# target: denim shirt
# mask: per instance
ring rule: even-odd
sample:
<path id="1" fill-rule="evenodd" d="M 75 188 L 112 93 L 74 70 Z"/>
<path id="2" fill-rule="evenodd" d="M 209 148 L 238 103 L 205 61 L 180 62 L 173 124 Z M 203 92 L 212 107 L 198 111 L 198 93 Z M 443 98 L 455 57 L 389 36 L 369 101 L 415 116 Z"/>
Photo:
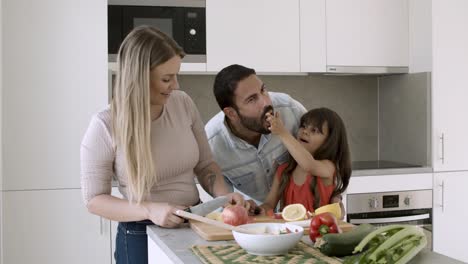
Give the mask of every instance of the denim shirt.
<path id="1" fill-rule="evenodd" d="M 226 123 L 224 114 L 222 111 L 217 114 L 206 124 L 205 129 L 212 152 L 215 160 L 220 167 L 227 183 L 231 187 L 231 191 L 237 191 L 254 200 L 258 203 L 263 202 L 267 195 L 271 187 L 276 170 L 278 165 L 288 161 L 288 152 L 278 137 L 271 134 L 261 136 L 258 148 L 233 135 Z M 280 112 L 281 118 L 286 128 L 295 136 L 297 132 L 301 116 L 307 111 L 298 101 L 292 99 L 288 94 L 269 92 L 274 110 Z"/>

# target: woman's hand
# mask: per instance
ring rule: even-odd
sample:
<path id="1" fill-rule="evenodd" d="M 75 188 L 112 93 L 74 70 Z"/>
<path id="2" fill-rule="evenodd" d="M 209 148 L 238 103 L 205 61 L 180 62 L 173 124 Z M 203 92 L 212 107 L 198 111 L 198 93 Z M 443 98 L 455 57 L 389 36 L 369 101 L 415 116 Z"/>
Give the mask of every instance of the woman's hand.
<path id="1" fill-rule="evenodd" d="M 275 112 L 273 116 L 271 113 L 267 113 L 266 115 L 266 119 L 270 124 L 269 130 L 275 135 L 281 135 L 287 133 L 289 133 L 287 129 L 285 128 L 283 123 L 280 117 L 280 113 L 279 112 Z"/>
<path id="2" fill-rule="evenodd" d="M 168 203 L 156 203 L 148 202 L 143 205 L 147 211 L 147 218 L 157 225 L 162 227 L 171 228 L 176 227 L 183 223 L 184 219 L 175 215 L 176 210 L 183 210 L 186 208 L 182 206 L 173 205 Z"/>

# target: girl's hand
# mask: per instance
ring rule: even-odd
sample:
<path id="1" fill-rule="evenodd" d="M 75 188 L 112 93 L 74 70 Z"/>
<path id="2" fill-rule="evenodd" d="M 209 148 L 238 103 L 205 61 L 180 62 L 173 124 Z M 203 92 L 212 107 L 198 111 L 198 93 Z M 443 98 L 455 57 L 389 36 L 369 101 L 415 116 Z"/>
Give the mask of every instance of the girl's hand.
<path id="1" fill-rule="evenodd" d="M 261 215 L 264 213 L 262 208 L 258 206 L 255 202 L 256 201 L 250 200 L 248 200 L 245 202 L 249 204 L 248 212 L 250 216 Z"/>
<path id="2" fill-rule="evenodd" d="M 288 133 L 287 129 L 285 128 L 283 123 L 280 117 L 280 113 L 279 112 L 275 112 L 273 116 L 271 113 L 267 113 L 266 115 L 266 119 L 270 124 L 269 130 L 273 133 L 272 134 L 281 136 L 282 135 L 286 133 Z"/>
<path id="3" fill-rule="evenodd" d="M 246 203 L 243 196 L 238 193 L 234 192 L 232 193 L 226 194 L 225 196 L 229 198 L 228 200 L 228 204 L 224 205 L 226 206 L 231 205 L 240 205 L 246 208 L 247 209 L 249 209 L 249 203 Z"/>
<path id="4" fill-rule="evenodd" d="M 184 219 L 177 216 L 175 213 L 178 210 L 183 210 L 186 208 L 182 206 L 173 205 L 168 203 L 156 203 L 150 202 L 143 205 L 147 211 L 147 218 L 157 225 L 163 227 L 169 228 L 173 228 L 178 226 L 184 222 Z"/>

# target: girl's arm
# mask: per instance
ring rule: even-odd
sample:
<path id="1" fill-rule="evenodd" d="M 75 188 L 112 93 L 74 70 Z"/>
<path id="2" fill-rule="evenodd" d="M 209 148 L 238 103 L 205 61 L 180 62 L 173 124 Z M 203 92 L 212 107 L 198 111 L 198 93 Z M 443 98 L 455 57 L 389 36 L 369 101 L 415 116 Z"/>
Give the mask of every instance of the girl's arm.
<path id="1" fill-rule="evenodd" d="M 275 209 L 281 197 L 281 194 L 279 190 L 280 186 L 280 183 L 278 178 L 276 174 L 275 174 L 271 188 L 264 202 L 260 207 L 261 207 L 264 213 L 269 212 L 267 211 L 271 209 L 273 210 Z"/>
<path id="2" fill-rule="evenodd" d="M 334 175 L 335 171 L 335 167 L 333 163 L 329 160 L 318 160 L 314 159 L 313 155 L 298 142 L 289 132 L 284 126 L 280 116 L 279 112 L 275 112 L 274 116 L 267 112 L 267 119 L 270 123 L 270 131 L 279 137 L 291 155 L 302 169 L 314 176 L 319 176 L 319 177 L 332 179 Z"/>

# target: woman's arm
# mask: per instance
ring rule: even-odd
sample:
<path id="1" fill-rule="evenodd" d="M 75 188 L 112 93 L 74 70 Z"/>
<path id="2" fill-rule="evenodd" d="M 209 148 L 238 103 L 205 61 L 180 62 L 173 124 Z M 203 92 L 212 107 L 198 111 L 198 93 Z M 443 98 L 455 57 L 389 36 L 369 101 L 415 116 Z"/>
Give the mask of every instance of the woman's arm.
<path id="1" fill-rule="evenodd" d="M 213 162 L 202 170 L 197 173 L 197 178 L 204 190 L 212 196 L 215 197 L 224 195 L 230 197 L 232 203 L 243 205 L 248 207 L 248 204 L 244 204 L 244 200 L 241 194 L 235 193 L 231 193 L 225 181 L 220 168 L 216 163 L 217 162 Z"/>
<path id="2" fill-rule="evenodd" d="M 184 220 L 174 214 L 177 209 L 186 209 L 181 206 L 176 206 L 166 203 L 141 202 L 141 204 L 131 203 L 127 200 L 118 198 L 107 194 L 102 194 L 92 198 L 87 205 L 88 211 L 93 214 L 98 215 L 111 220 L 120 222 L 139 221 L 148 219 L 157 225 L 165 227 L 175 227 L 184 222 Z"/>
<path id="3" fill-rule="evenodd" d="M 272 133 L 278 136 L 288 150 L 291 155 L 302 169 L 311 174 L 319 177 L 332 179 L 334 175 L 335 171 L 335 166 L 331 161 L 327 160 L 318 160 L 314 159 L 313 155 L 306 149 L 289 133 L 284 126 L 280 116 L 279 112 L 275 112 L 274 116 L 268 113 L 267 115 L 267 119 L 270 123 L 270 129 Z"/>

